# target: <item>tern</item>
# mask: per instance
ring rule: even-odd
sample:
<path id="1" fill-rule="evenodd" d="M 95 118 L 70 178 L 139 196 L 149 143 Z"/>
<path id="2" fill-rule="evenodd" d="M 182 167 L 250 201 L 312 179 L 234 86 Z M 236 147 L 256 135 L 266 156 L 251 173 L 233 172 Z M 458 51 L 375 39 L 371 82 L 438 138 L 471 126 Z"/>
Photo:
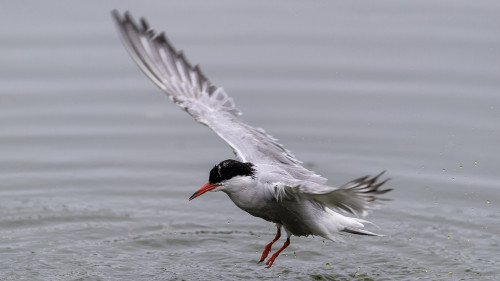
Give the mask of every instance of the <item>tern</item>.
<path id="1" fill-rule="evenodd" d="M 142 17 L 138 25 L 127 11 L 123 16 L 115 9 L 112 14 L 119 30 L 122 41 L 130 55 L 146 75 L 178 105 L 200 123 L 210 128 L 232 148 L 237 160 L 228 159 L 221 162 L 211 169 L 208 182 L 204 185 L 189 198 L 189 201 L 209 191 L 224 191 L 236 206 L 252 215 L 276 224 L 277 232 L 275 238 L 265 246 L 260 262 L 264 261 L 270 253 L 272 245 L 280 238 L 282 228 L 286 230 L 287 237 L 283 246 L 266 261 L 267 268 L 271 267 L 279 254 L 290 245 L 290 236 L 319 236 L 334 241 L 340 240 L 338 234 L 344 233 L 374 236 L 382 236 L 363 229 L 365 223 L 369 222 L 359 218 L 378 205 L 382 199 L 377 196 L 392 190 L 379 188 L 389 179 L 378 181 L 383 172 L 373 177 L 367 176 L 359 178 L 339 187 L 327 186 L 327 179 L 303 167 L 293 154 L 262 129 L 250 126 L 242 121 L 239 117 L 241 113 L 232 99 L 223 89 L 212 84 L 201 71 L 198 65 L 192 66 L 181 51 L 177 51 L 163 33 L 157 34 Z M 359 217 L 349 217 L 349 213 Z"/>

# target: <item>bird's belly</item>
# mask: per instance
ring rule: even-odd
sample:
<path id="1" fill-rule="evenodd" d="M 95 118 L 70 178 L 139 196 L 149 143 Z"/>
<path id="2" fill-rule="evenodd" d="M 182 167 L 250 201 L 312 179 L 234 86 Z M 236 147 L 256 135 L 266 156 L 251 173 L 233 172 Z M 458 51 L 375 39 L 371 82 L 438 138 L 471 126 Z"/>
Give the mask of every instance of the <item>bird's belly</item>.
<path id="1" fill-rule="evenodd" d="M 254 194 L 247 194 L 244 196 L 234 196 L 228 194 L 232 201 L 241 209 L 252 215 L 274 223 L 278 223 L 282 225 L 292 234 L 298 236 L 317 235 L 317 218 L 321 216 L 324 211 L 322 206 L 306 199 L 301 200 L 293 199 L 283 199 L 278 202 L 275 198 L 262 196 L 251 196 Z"/>
<path id="2" fill-rule="evenodd" d="M 281 223 L 281 221 L 279 217 L 279 214 L 273 209 L 249 209 L 241 208 L 250 214 L 254 216 L 259 217 L 267 221 L 269 221 L 275 223 Z"/>
<path id="3" fill-rule="evenodd" d="M 299 201 L 284 201 L 281 206 L 279 217 L 282 225 L 290 232 L 294 235 L 298 236 L 317 235 L 317 219 L 322 216 L 323 212 L 324 212 L 323 207 L 318 205 L 311 201 L 307 200 L 301 200 Z"/>
<path id="4" fill-rule="evenodd" d="M 234 197 L 228 194 L 231 199 L 235 204 L 237 206 L 241 209 L 252 215 L 274 223 L 281 223 L 279 216 L 279 207 L 275 200 L 269 200 L 260 198 L 259 200 L 253 200 L 255 199 L 247 196 L 247 200 L 243 200 L 242 197 Z"/>
<path id="5" fill-rule="evenodd" d="M 252 215 L 274 223 L 278 223 L 284 226 L 286 230 L 296 236 L 301 236 L 314 235 L 316 212 L 321 212 L 321 210 L 311 209 L 309 202 L 303 202 L 299 203 L 295 202 L 282 202 L 279 205 L 276 201 L 264 204 L 259 208 L 252 208 L 248 206 L 237 206 Z"/>

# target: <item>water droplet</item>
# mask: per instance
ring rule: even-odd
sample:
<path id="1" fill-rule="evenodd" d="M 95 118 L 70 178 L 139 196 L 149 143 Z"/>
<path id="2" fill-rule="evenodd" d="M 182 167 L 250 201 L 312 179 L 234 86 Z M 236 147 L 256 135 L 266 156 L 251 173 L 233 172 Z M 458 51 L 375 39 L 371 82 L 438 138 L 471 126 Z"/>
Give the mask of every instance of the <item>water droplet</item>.
<path id="1" fill-rule="evenodd" d="M 463 165 L 460 165 L 459 168 L 463 168 Z"/>
<path id="2" fill-rule="evenodd" d="M 294 254 L 294 258 L 298 257 L 296 256 L 296 252 L 292 253 Z"/>
<path id="3" fill-rule="evenodd" d="M 359 267 L 356 269 L 360 270 L 362 268 Z"/>
<path id="4" fill-rule="evenodd" d="M 450 236 L 448 234 L 447 239 L 450 239 Z"/>
<path id="5" fill-rule="evenodd" d="M 410 237 L 409 240 L 410 241 L 413 239 Z"/>
<path id="6" fill-rule="evenodd" d="M 326 267 L 330 267 L 330 263 L 326 263 Z"/>
<path id="7" fill-rule="evenodd" d="M 474 166 L 478 166 L 478 161 L 474 161 Z"/>
<path id="8" fill-rule="evenodd" d="M 446 169 L 442 169 L 442 172 L 446 172 Z"/>
<path id="9" fill-rule="evenodd" d="M 428 271 L 426 268 L 425 270 L 426 274 Z"/>
<path id="10" fill-rule="evenodd" d="M 486 203 L 489 204 L 490 204 L 490 200 L 486 200 Z"/>
<path id="11" fill-rule="evenodd" d="M 451 277 L 453 273 L 451 272 L 453 271 L 449 271 L 449 274 Z"/>

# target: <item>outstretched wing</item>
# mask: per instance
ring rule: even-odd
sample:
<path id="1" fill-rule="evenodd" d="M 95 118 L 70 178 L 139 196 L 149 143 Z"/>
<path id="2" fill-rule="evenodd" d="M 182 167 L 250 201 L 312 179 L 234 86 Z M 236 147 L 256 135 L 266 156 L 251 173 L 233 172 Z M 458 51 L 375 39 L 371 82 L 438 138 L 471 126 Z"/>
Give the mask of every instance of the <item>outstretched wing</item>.
<path id="1" fill-rule="evenodd" d="M 382 181 L 377 181 L 384 172 L 382 172 L 375 177 L 366 176 L 353 180 L 338 188 L 332 188 L 329 190 L 318 190 L 303 188 L 303 192 L 307 193 L 307 196 L 327 206 L 357 215 L 366 216 L 369 210 L 375 208 L 379 205 L 379 200 L 389 200 L 378 196 L 393 190 L 391 189 L 381 189 L 379 188 L 389 180 L 388 178 Z"/>
<path id="2" fill-rule="evenodd" d="M 112 13 L 118 27 L 123 42 L 131 56 L 148 77 L 168 95 L 172 101 L 189 113 L 197 121 L 206 125 L 230 145 L 238 159 L 243 162 L 264 163 L 282 166 L 292 176 L 297 179 L 323 183 L 327 180 L 301 166 L 299 161 L 286 149 L 262 129 L 252 127 L 241 121 L 238 117 L 241 113 L 236 107 L 233 101 L 222 88 L 211 84 L 203 74 L 198 66 L 193 67 L 186 59 L 182 52 L 178 52 L 168 41 L 163 33 L 157 34 L 150 28 L 144 19 L 139 20 L 141 25 L 137 25 L 128 12 L 122 17 L 116 9 Z"/>
<path id="3" fill-rule="evenodd" d="M 386 183 L 389 179 L 378 181 L 384 172 L 383 172 L 374 177 L 366 176 L 353 180 L 339 187 L 333 187 L 322 184 L 315 184 L 307 182 L 301 183 L 297 181 L 298 185 L 294 186 L 290 184 L 277 184 L 273 186 L 275 198 L 279 201 L 284 198 L 306 198 L 317 202 L 325 206 L 348 213 L 363 216 L 367 215 L 368 211 L 377 207 L 381 201 L 389 200 L 378 196 L 393 190 L 379 188 Z"/>

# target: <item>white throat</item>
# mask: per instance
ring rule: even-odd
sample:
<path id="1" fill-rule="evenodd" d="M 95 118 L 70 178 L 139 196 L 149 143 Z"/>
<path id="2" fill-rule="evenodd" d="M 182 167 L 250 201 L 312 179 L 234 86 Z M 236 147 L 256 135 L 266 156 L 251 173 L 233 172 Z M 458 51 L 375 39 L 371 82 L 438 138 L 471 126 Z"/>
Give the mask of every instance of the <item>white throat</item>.
<path id="1" fill-rule="evenodd" d="M 236 194 L 240 193 L 249 188 L 251 188 L 255 186 L 256 182 L 252 177 L 248 176 L 236 176 L 226 181 L 225 181 L 220 189 L 220 190 L 225 192 L 229 195 L 230 194 Z"/>

